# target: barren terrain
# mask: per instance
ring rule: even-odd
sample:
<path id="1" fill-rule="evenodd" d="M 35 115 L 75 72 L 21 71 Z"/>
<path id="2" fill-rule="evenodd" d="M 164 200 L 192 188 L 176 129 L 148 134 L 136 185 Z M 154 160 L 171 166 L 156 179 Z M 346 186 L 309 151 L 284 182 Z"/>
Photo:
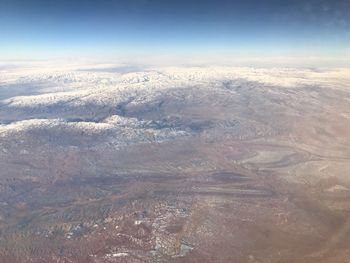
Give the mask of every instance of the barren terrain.
<path id="1" fill-rule="evenodd" d="M 346 69 L 309 69 L 205 67 L 159 68 L 119 67 L 113 65 L 53 66 L 39 64 L 35 66 L 1 67 L 0 75 L 0 262 L 8 263 L 25 262 L 164 262 L 304 263 L 350 263 L 350 71 Z"/>

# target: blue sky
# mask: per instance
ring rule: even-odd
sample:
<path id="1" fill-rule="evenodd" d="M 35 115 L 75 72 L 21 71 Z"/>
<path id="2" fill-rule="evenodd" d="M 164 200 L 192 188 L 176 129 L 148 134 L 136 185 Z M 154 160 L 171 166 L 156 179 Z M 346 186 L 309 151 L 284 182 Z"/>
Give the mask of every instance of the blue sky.
<path id="1" fill-rule="evenodd" d="M 350 33 L 350 0 L 290 0 L 247 0 L 243 1 L 229 0 L 179 0 L 175 1 L 161 0 L 55 0 L 0 0 L 0 59 L 14 59 L 47 58 L 83 56 L 88 57 L 108 57 L 170 54 L 207 56 L 211 55 L 224 56 L 229 55 L 241 57 L 276 56 L 310 56 L 343 57 L 349 55 Z"/>

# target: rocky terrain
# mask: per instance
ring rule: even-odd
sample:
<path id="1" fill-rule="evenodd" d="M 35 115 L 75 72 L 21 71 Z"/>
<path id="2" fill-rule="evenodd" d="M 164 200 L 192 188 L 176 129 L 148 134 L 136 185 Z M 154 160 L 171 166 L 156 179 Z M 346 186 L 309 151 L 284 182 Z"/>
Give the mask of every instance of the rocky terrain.
<path id="1" fill-rule="evenodd" d="M 198 262 L 275 263 L 302 262 L 307 263 L 350 262 L 350 104 L 350 69 L 239 68 L 235 67 L 208 67 L 148 68 L 110 65 L 72 65 L 56 66 L 37 63 L 33 65 L 1 66 L 0 72 L 0 262 Z"/>

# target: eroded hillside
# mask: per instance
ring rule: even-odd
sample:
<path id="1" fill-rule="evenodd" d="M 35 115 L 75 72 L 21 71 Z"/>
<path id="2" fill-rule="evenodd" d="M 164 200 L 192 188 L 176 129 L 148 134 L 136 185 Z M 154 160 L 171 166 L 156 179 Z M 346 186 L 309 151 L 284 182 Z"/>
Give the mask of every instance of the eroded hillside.
<path id="1" fill-rule="evenodd" d="M 349 243 L 350 231 L 350 72 L 346 69 L 319 70 L 307 69 L 201 68 L 153 68 L 129 70 L 119 70 L 108 65 L 95 66 L 47 67 L 44 71 L 40 65 L 36 68 L 12 68 L 0 70 L 0 262 L 254 262 L 258 263 L 277 262 L 347 262 L 350 255 Z"/>

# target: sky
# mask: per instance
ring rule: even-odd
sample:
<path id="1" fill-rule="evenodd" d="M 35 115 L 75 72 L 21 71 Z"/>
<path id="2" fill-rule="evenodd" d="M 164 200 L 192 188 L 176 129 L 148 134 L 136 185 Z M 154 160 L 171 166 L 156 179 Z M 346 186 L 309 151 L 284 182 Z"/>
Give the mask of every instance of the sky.
<path id="1" fill-rule="evenodd" d="M 159 56 L 228 57 L 243 58 L 274 57 L 315 57 L 344 59 L 350 57 L 350 0 L 214 0 L 52 0 L 0 0 L 0 60 L 23 59 L 38 59 L 68 57 L 99 57 L 103 58 L 124 57 Z"/>

